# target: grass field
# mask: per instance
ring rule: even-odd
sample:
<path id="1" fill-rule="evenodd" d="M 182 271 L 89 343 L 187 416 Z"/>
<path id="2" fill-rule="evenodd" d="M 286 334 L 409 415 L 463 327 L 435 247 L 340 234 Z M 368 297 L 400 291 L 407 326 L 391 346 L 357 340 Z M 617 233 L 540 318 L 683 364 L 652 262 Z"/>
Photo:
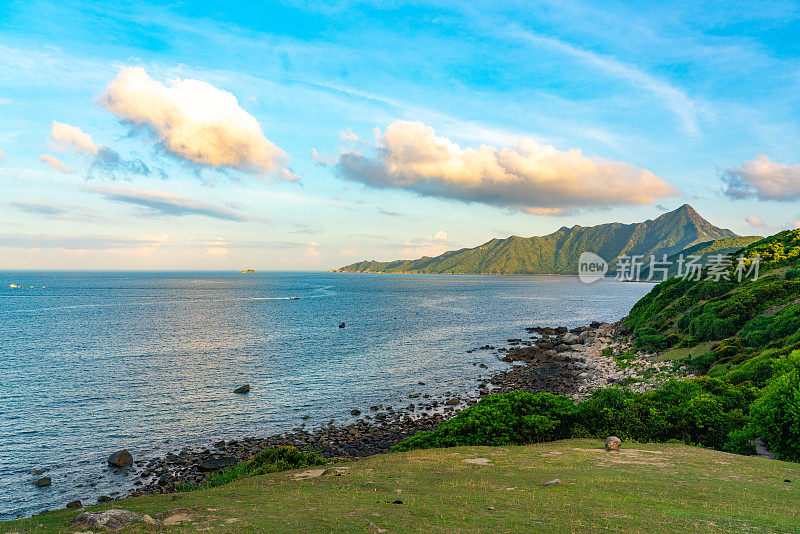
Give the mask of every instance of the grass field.
<path id="1" fill-rule="evenodd" d="M 572 440 L 520 447 L 466 447 L 381 455 L 332 468 L 313 478 L 296 479 L 297 470 L 244 479 L 215 489 L 193 491 L 177 501 L 170 495 L 135 498 L 91 508 L 95 510 L 121 508 L 152 516 L 176 508 L 186 509 L 167 522 L 176 524 L 157 527 L 138 523 L 124 532 L 359 532 L 384 530 L 388 532 L 685 532 L 800 532 L 800 464 L 740 456 L 677 444 L 625 444 L 621 452 L 606 452 L 597 440 Z M 79 512 L 60 510 L 24 520 L 0 524 L 0 532 L 74 532 L 66 524 Z M 563 483 L 543 488 L 542 483 L 559 478 Z"/>

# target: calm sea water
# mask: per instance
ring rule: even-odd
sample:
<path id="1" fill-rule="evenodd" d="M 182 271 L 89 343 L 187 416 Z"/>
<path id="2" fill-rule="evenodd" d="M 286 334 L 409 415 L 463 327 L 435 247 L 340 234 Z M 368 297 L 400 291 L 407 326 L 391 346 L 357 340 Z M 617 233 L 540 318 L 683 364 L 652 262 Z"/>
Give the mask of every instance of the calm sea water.
<path id="1" fill-rule="evenodd" d="M 124 475 L 103 472 L 105 458 L 116 449 L 129 448 L 135 458 L 217 439 L 282 432 L 298 425 L 305 414 L 311 427 L 331 419 L 347 421 L 350 410 L 380 403 L 400 404 L 412 391 L 435 394 L 472 390 L 478 377 L 505 366 L 488 352 L 465 353 L 468 349 L 524 335 L 523 327 L 538 325 L 579 326 L 593 320 L 616 320 L 653 286 L 604 280 L 588 287 L 572 277 L 435 276 L 307 273 L 271 273 L 247 275 L 211 272 L 0 272 L 0 520 L 60 507 L 75 498 L 92 505 L 98 495 L 119 491 Z M 48 489 L 34 487 L 32 469 L 45 469 L 54 482 Z M 234 395 L 232 389 L 247 382 L 253 388 L 247 396 Z M 475 367 L 475 362 L 488 364 L 488 371 Z M 25 289 L 5 288 L 13 282 Z"/>

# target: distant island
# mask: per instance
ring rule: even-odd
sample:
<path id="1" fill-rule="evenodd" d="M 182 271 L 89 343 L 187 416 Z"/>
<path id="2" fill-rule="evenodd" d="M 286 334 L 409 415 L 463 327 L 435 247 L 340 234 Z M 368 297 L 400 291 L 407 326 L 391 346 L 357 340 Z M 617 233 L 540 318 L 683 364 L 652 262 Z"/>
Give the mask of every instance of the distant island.
<path id="1" fill-rule="evenodd" d="M 245 270 L 239 270 L 235 272 L 238 274 L 255 274 L 259 272 L 253 269 L 247 269 Z"/>
<path id="2" fill-rule="evenodd" d="M 704 256 L 737 250 L 759 240 L 760 236 L 740 236 L 730 230 L 716 227 L 702 217 L 687 203 L 677 209 L 663 214 L 654 220 L 631 224 L 611 223 L 588 227 L 579 226 L 565 227 L 545 236 L 524 237 L 512 236 L 505 239 L 493 239 L 479 246 L 446 252 L 436 257 L 423 257 L 415 260 L 375 261 L 363 261 L 335 269 L 329 272 L 370 273 L 454 274 L 487 274 L 504 275 L 527 274 L 552 274 L 577 275 L 578 259 L 583 252 L 594 252 L 609 262 L 609 272 L 615 271 L 615 259 L 623 255 L 662 256 L 675 256 L 681 254 L 700 254 Z"/>

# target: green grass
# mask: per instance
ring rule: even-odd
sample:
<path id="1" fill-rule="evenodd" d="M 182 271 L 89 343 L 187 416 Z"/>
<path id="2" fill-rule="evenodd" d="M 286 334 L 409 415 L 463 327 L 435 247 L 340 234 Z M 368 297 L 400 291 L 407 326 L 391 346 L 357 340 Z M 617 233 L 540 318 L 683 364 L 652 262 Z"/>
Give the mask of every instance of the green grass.
<path id="1" fill-rule="evenodd" d="M 92 509 L 122 508 L 151 515 L 179 507 L 190 509 L 191 519 L 179 525 L 159 528 L 141 525 L 125 531 L 144 532 L 189 532 L 207 529 L 213 532 L 363 532 L 371 522 L 390 532 L 671 532 L 798 532 L 800 519 L 796 512 L 800 496 L 800 465 L 735 455 L 677 444 L 624 444 L 622 453 L 606 453 L 598 440 L 571 440 L 524 446 L 435 449 L 380 455 L 349 464 L 348 468 L 306 480 L 296 480 L 291 471 L 244 478 L 223 486 L 191 492 L 177 502 L 168 495 L 139 497 Z M 78 512 L 63 510 L 20 521 L 0 524 L 0 532 L 70 532 L 66 525 Z M 464 459 L 487 458 L 490 465 L 469 464 Z M 541 483 L 557 478 L 564 484 L 542 488 Z"/>
<path id="2" fill-rule="evenodd" d="M 688 347 L 673 348 L 660 354 L 659 356 L 652 359 L 655 361 L 674 361 L 694 357 L 711 351 L 711 349 L 715 342 L 710 341 L 708 342 L 704 342 Z"/>

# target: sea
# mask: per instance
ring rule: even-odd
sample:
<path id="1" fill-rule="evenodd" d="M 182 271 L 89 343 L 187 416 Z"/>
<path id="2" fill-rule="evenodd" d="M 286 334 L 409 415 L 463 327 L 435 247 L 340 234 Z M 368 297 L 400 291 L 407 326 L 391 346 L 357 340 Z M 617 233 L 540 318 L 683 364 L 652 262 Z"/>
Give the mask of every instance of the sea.
<path id="1" fill-rule="evenodd" d="M 226 272 L 150 272 L 0 271 L 0 521 L 60 508 L 76 498 L 93 505 L 99 495 L 110 495 L 130 489 L 129 474 L 107 470 L 106 459 L 113 452 L 126 447 L 137 460 L 223 439 L 279 434 L 305 422 L 310 429 L 332 420 L 344 424 L 353 419 L 349 411 L 377 404 L 402 405 L 411 393 L 474 392 L 478 380 L 508 366 L 490 351 L 466 352 L 486 344 L 504 346 L 510 338 L 526 337 L 525 326 L 581 326 L 593 321 L 615 321 L 627 314 L 634 303 L 653 287 L 647 283 L 621 283 L 608 278 L 587 286 L 576 277 L 355 274 L 307 272 L 230 273 Z M 43 475 L 52 478 L 51 486 L 39 488 L 32 483 Z M 243 383 L 252 386 L 248 395 L 237 395 L 232 391 Z"/>

